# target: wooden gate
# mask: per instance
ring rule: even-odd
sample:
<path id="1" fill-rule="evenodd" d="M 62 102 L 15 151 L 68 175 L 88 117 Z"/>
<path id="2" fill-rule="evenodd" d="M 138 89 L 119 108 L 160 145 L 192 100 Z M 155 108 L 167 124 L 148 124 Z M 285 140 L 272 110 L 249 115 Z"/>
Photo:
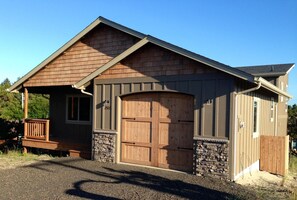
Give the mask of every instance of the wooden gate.
<path id="1" fill-rule="evenodd" d="M 193 96 L 171 93 L 144 93 L 125 97 L 123 100 L 122 113 L 121 153 L 121 161 L 138 164 L 174 169 L 184 171 L 192 171 L 193 159 Z"/>
<path id="2" fill-rule="evenodd" d="M 275 174 L 284 176 L 286 175 L 288 170 L 289 154 L 289 136 L 261 136 L 260 141 L 260 170 L 269 172 Z"/>

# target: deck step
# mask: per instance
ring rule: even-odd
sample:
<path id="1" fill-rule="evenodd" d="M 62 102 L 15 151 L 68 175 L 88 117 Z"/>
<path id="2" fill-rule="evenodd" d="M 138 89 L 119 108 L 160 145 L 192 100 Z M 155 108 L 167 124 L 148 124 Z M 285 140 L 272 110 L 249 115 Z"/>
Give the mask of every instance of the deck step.
<path id="1" fill-rule="evenodd" d="M 86 159 L 91 159 L 91 152 L 87 151 L 77 150 L 69 150 L 70 157 L 78 157 Z"/>

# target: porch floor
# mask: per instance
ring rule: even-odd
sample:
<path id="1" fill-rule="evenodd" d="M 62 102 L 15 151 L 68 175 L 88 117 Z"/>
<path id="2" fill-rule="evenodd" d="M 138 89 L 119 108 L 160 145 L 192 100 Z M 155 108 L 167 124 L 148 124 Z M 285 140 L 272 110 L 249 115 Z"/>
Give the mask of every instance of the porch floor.
<path id="1" fill-rule="evenodd" d="M 23 138 L 22 140 L 22 144 L 24 147 L 28 147 L 44 149 L 51 150 L 61 151 L 65 151 L 69 152 L 70 156 L 73 157 L 79 157 L 87 159 L 91 159 L 91 144 L 79 143 L 74 141 L 61 139 L 57 138 L 51 138 L 51 140 L 50 141 L 40 140 L 39 139 Z"/>

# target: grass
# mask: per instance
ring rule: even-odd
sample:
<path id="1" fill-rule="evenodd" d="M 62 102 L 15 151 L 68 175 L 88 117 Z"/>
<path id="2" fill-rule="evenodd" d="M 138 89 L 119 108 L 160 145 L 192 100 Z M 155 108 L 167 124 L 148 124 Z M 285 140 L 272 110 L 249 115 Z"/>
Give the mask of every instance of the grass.
<path id="1" fill-rule="evenodd" d="M 27 161 L 34 160 L 38 159 L 38 155 L 37 155 L 30 153 L 24 154 L 19 150 L 10 150 L 6 153 L 4 153 L 0 152 L 0 158 L 9 158 L 11 160 L 20 160 Z"/>
<path id="2" fill-rule="evenodd" d="M 38 155 L 31 153 L 24 154 L 19 150 L 10 150 L 6 153 L 4 153 L 0 151 L 0 169 L 10 169 L 21 166 L 27 165 L 35 162 L 39 160 L 47 160 L 52 158 L 51 156 L 47 155 Z"/>
<path id="3" fill-rule="evenodd" d="M 293 174 L 297 177 L 297 156 L 291 155 L 290 154 L 289 168 L 289 172 Z M 297 187 L 291 189 L 292 191 L 292 195 L 291 193 L 290 199 L 295 200 L 297 200 Z"/>
<path id="4" fill-rule="evenodd" d="M 291 155 L 290 155 L 289 170 L 291 173 L 297 173 L 297 156 Z"/>

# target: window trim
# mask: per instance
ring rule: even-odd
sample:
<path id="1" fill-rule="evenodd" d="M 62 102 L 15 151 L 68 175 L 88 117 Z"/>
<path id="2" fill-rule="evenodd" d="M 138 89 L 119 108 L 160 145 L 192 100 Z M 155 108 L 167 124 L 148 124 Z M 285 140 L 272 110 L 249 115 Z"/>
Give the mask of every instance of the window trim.
<path id="1" fill-rule="evenodd" d="M 256 97 L 254 97 L 253 102 L 252 114 L 253 130 L 253 138 L 255 138 L 259 137 L 260 133 L 259 135 L 260 129 L 260 98 Z M 255 120 L 254 105 L 256 101 L 257 103 L 257 111 L 256 116 L 257 116 L 256 121 L 257 125 L 256 123 L 256 131 L 254 131 L 254 120 L 255 122 L 254 118 Z"/>
<path id="2" fill-rule="evenodd" d="M 65 123 L 68 124 L 80 124 L 87 125 L 91 124 L 92 120 L 92 104 L 91 97 L 83 95 L 79 95 L 75 94 L 76 95 L 66 95 L 66 106 Z M 68 117 L 68 98 L 71 97 L 77 97 L 78 99 L 78 117 L 79 119 L 79 114 L 80 110 L 79 106 L 80 98 L 88 98 L 90 101 L 90 112 L 89 121 L 82 121 L 78 119 L 79 120 L 69 120 Z"/>
<path id="3" fill-rule="evenodd" d="M 275 117 L 275 104 L 274 97 L 271 97 L 270 106 L 270 121 L 273 122 Z"/>

